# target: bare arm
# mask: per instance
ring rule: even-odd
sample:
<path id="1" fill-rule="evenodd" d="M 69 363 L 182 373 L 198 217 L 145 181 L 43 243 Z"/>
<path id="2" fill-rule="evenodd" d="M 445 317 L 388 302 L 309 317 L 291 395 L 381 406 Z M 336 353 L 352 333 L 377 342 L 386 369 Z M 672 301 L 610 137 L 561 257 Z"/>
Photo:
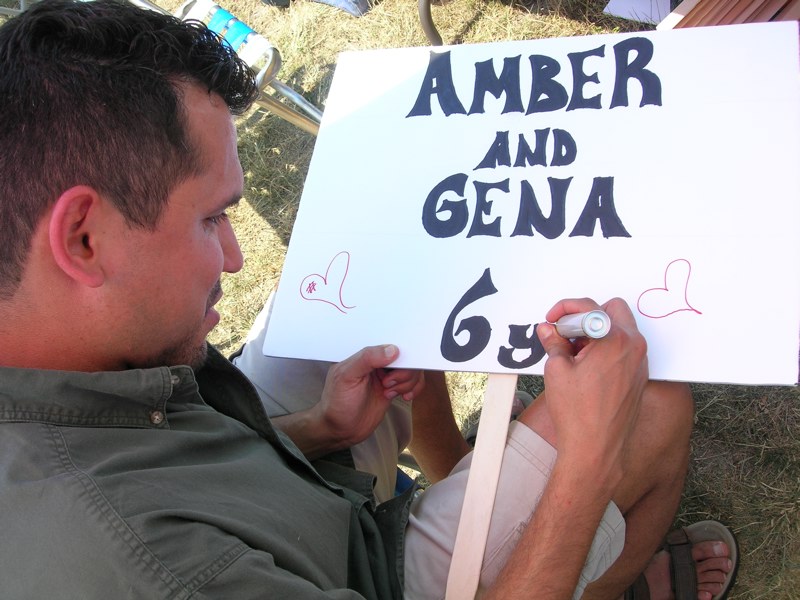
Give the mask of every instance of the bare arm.
<path id="1" fill-rule="evenodd" d="M 487 599 L 529 598 L 532 592 L 539 598 L 571 598 L 600 520 L 623 476 L 623 460 L 639 408 L 642 392 L 647 379 L 646 347 L 627 306 L 621 300 L 613 300 L 604 307 L 612 319 L 612 330 L 606 338 L 574 346 L 556 334 L 550 325 L 540 325 L 538 332 L 549 357 L 545 367 L 545 401 L 554 426 L 558 455 L 552 474 L 539 505 L 506 566 L 493 587 L 486 595 Z M 589 300 L 562 301 L 547 314 L 550 323 L 565 314 L 598 308 Z"/>
<path id="2" fill-rule="evenodd" d="M 509 561 L 489 592 L 483 597 L 487 600 L 508 600 L 536 598 L 541 599 L 568 599 L 572 597 L 598 526 L 611 496 L 599 486 L 590 494 L 586 493 L 586 481 L 596 482 L 596 472 L 590 470 L 582 473 L 556 463 L 548 485 L 534 514 Z"/>
<path id="3" fill-rule="evenodd" d="M 409 448 L 429 482 L 435 483 L 448 475 L 457 462 L 467 454 L 471 449 L 464 439 L 456 423 L 445 378 L 444 373 L 428 371 L 425 375 L 426 386 L 422 393 L 414 400 L 412 411 L 413 434 Z"/>

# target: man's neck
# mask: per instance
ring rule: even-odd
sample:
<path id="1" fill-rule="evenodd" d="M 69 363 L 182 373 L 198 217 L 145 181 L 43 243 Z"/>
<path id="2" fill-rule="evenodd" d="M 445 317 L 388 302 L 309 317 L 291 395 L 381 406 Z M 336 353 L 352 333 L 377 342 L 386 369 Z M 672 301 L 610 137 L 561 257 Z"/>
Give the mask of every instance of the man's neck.
<path id="1" fill-rule="evenodd" d="M 89 372 L 109 370 L 117 370 L 104 354 L 99 346 L 93 346 L 86 341 L 85 332 L 81 333 L 74 320 L 67 315 L 51 312 L 45 316 L 31 306 L 25 306 L 22 302 L 0 302 L 0 366 L 8 367 Z"/>

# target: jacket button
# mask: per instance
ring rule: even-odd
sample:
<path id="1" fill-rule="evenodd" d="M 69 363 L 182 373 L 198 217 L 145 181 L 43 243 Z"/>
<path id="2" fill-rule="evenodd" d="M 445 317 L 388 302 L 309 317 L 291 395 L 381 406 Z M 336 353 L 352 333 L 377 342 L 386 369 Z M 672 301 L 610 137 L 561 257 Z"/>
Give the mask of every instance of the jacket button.
<path id="1" fill-rule="evenodd" d="M 152 424 L 156 425 L 160 425 L 164 420 L 164 412 L 156 410 L 150 413 L 150 420 Z"/>

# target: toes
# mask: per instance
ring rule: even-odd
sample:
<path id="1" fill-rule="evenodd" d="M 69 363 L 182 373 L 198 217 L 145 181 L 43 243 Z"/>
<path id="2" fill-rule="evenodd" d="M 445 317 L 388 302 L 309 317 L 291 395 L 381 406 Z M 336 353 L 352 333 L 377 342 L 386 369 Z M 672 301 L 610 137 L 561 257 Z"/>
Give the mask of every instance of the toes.
<path id="1" fill-rule="evenodd" d="M 711 600 L 714 595 L 718 594 L 722 591 L 723 583 L 702 583 L 698 585 L 698 600 Z"/>
<path id="2" fill-rule="evenodd" d="M 699 581 L 709 581 L 722 582 L 733 567 L 732 562 L 727 558 L 712 558 L 696 563 L 697 572 Z"/>
<path id="3" fill-rule="evenodd" d="M 692 550 L 692 556 L 697 563 L 706 559 L 717 557 L 727 557 L 731 555 L 726 544 L 720 541 L 703 541 L 693 545 Z"/>
<path id="4" fill-rule="evenodd" d="M 726 573 L 722 571 L 709 571 L 698 575 L 698 588 L 702 587 L 702 585 L 707 584 L 709 586 L 722 585 L 725 581 L 726 577 Z"/>

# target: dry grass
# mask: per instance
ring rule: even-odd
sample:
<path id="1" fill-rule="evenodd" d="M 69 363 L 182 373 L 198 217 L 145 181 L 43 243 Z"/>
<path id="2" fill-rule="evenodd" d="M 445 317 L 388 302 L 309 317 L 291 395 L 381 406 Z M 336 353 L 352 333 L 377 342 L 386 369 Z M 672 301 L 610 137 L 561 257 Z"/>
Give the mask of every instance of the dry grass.
<path id="1" fill-rule="evenodd" d="M 694 386 L 698 406 L 691 470 L 679 516 L 681 523 L 709 517 L 730 523 L 739 537 L 744 560 L 733 599 L 787 599 L 800 598 L 800 493 L 800 395 L 797 388 L 768 388 L 700 385 Z M 221 306 L 223 321 L 213 338 L 226 351 L 235 350 L 266 297 L 278 279 L 315 138 L 257 109 L 240 120 L 240 153 L 246 177 L 245 201 L 233 217 L 247 261 L 243 273 L 225 278 L 226 297 Z M 358 20 L 339 10 L 307 0 L 295 0 L 288 10 L 277 9 L 253 0 L 219 2 L 270 39 L 280 49 L 285 60 L 280 76 L 318 105 L 324 106 L 338 52 L 345 50 L 426 45 L 413 0 L 384 0 Z M 433 17 L 446 44 L 579 35 L 637 29 L 636 25 L 602 15 L 604 0 L 534 0 L 528 4 L 490 0 L 453 0 L 433 7 Z M 477 419 L 485 376 L 453 373 L 449 380 L 457 414 L 465 426 Z M 541 378 L 523 377 L 520 383 L 535 394 L 541 387 Z M 180 2 L 161 0 L 160 4 L 171 11 Z M 0 0 L 0 7 L 15 4 L 6 0 Z"/>

